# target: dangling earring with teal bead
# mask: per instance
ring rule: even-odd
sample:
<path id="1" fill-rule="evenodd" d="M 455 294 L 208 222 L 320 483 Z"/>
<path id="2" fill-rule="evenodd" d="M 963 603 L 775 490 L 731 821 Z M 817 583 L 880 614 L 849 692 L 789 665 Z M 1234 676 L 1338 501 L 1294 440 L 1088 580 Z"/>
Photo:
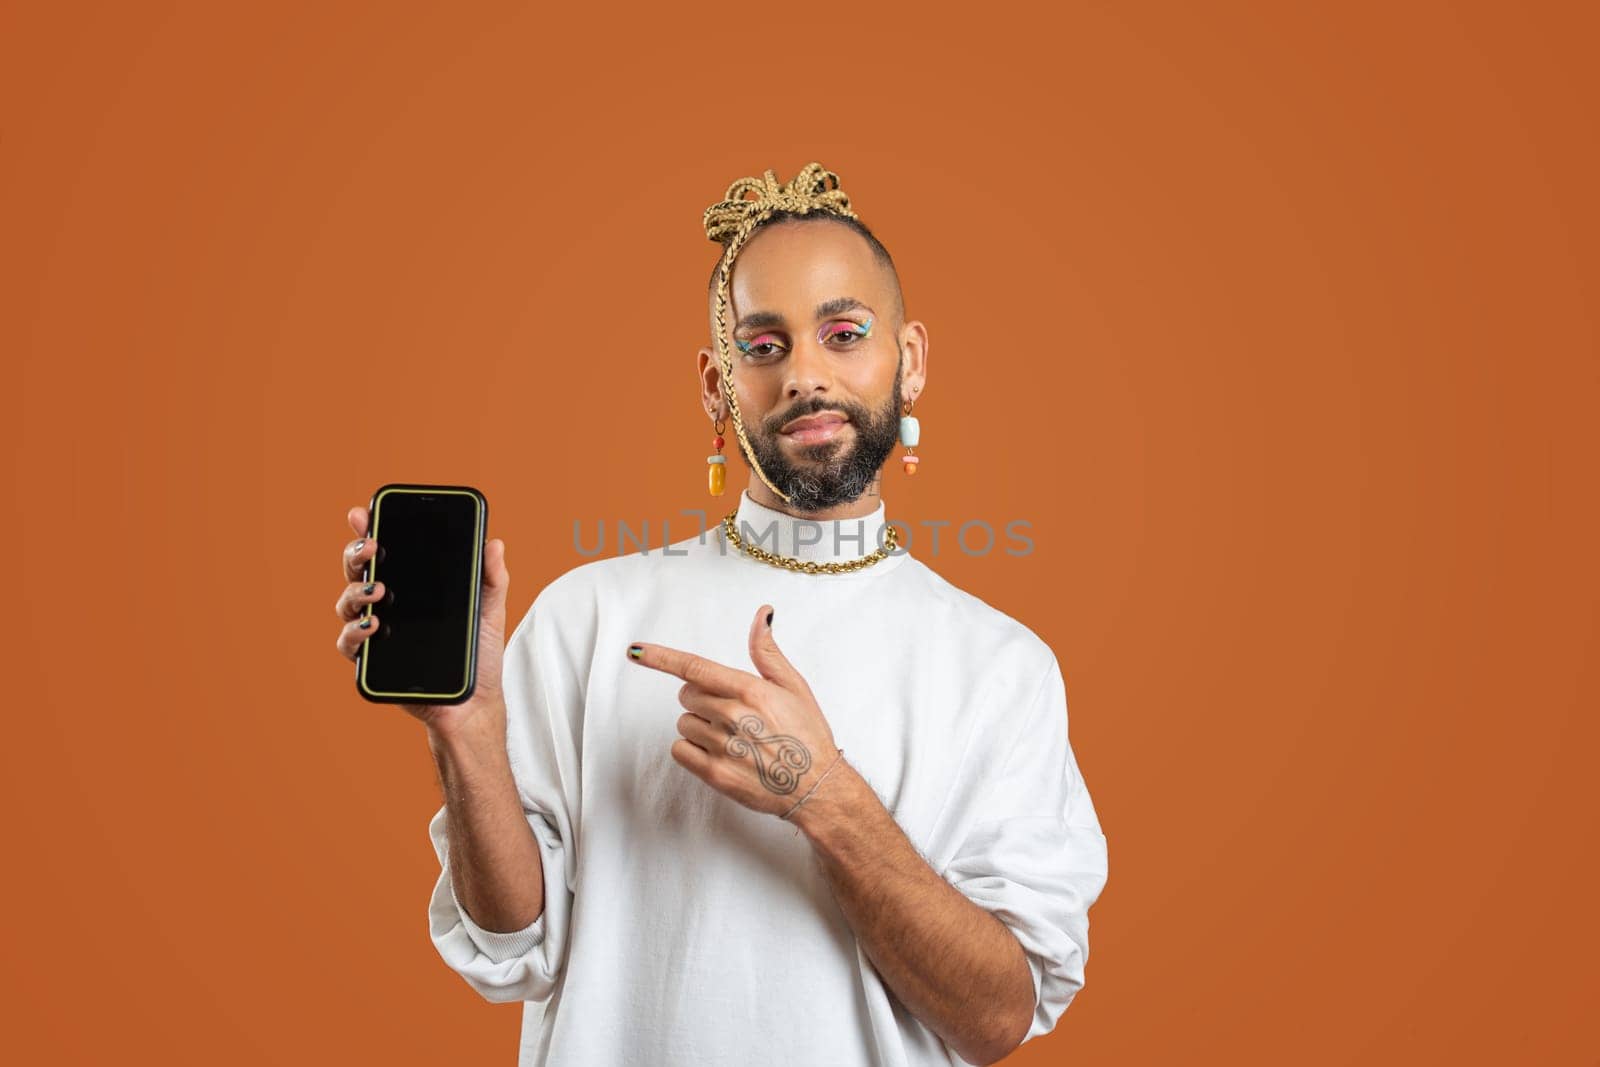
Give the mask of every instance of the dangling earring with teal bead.
<path id="1" fill-rule="evenodd" d="M 914 397 L 905 401 L 899 428 L 900 442 L 907 449 L 902 458 L 904 470 L 907 475 L 916 475 L 920 458 L 911 451 L 919 442 L 920 428 L 918 419 L 910 414 L 914 401 Z"/>
<path id="2" fill-rule="evenodd" d="M 726 457 L 720 453 L 725 443 L 723 435 L 725 427 L 721 418 L 713 413 L 715 435 L 714 440 L 715 453 L 708 457 L 708 465 L 709 491 L 711 496 L 722 496 L 725 490 L 726 472 Z"/>

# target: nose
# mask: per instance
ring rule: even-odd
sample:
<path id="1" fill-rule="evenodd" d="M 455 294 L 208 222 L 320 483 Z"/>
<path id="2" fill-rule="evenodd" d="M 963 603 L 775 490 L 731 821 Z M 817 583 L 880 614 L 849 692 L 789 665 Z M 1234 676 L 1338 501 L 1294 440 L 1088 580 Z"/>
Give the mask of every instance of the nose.
<path id="1" fill-rule="evenodd" d="M 785 364 L 787 373 L 783 388 L 785 399 L 792 401 L 820 392 L 826 394 L 831 388 L 833 376 L 833 364 L 830 356 L 816 339 L 806 339 L 797 342 Z"/>

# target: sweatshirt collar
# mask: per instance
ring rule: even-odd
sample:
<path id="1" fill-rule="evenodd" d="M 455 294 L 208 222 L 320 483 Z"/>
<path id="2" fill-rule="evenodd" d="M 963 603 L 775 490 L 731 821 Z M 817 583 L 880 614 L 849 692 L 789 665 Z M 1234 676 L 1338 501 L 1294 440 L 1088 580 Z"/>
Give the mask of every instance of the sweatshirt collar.
<path id="1" fill-rule="evenodd" d="M 885 507 L 882 498 L 871 513 L 859 517 L 831 520 L 819 520 L 797 517 L 755 502 L 746 488 L 741 494 L 735 517 L 736 530 L 745 543 L 785 556 L 824 562 L 846 561 L 871 554 L 879 548 L 886 533 Z M 889 556 L 856 573 L 867 573 L 889 569 L 905 557 L 906 549 L 903 545 Z M 769 565 L 752 559 L 753 563 L 763 566 Z M 730 546 L 728 551 L 744 555 Z"/>

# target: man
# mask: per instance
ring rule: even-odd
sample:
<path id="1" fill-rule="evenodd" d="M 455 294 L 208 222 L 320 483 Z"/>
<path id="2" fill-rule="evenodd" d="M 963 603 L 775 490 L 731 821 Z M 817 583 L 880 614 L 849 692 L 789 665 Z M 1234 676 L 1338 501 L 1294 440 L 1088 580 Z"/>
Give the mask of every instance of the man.
<path id="1" fill-rule="evenodd" d="M 667 547 L 580 564 L 543 589 L 498 656 L 508 578 L 502 542 L 487 545 L 480 689 L 472 705 L 408 708 L 425 722 L 446 798 L 429 831 L 442 867 L 429 907 L 431 936 L 444 961 L 490 1001 L 525 1001 L 521 1065 L 987 1064 L 1054 1026 L 1084 981 L 1089 913 L 1107 878 L 1106 839 L 1068 741 L 1064 683 L 1055 655 L 1031 630 L 945 580 L 897 545 L 886 520 L 878 473 L 895 445 L 901 409 L 925 389 L 928 337 L 922 322 L 907 321 L 892 260 L 851 211 L 833 176 L 812 163 L 787 186 L 745 178 L 706 214 L 708 231 L 726 250 L 713 280 L 712 346 L 697 353 L 702 407 L 717 426 L 731 417 L 751 479 L 730 521 Z M 384 592 L 352 585 L 340 607 L 350 621 Z M 346 551 L 346 576 L 356 575 L 376 547 L 366 538 Z M 340 643 L 348 655 L 365 635 L 349 622 Z"/>

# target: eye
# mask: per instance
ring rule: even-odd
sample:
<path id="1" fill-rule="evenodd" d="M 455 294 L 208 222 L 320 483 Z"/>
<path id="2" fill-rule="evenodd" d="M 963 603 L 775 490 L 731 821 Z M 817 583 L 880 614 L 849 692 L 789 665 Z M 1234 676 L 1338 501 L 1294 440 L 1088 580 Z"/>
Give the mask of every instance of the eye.
<path id="1" fill-rule="evenodd" d="M 836 322 L 824 327 L 819 339 L 825 342 L 835 340 L 839 341 L 833 347 L 853 347 L 863 338 L 869 334 L 871 327 L 871 319 L 864 325 L 859 325 L 853 322 Z"/>
<path id="2" fill-rule="evenodd" d="M 735 345 L 746 355 L 762 358 L 775 354 L 771 351 L 778 343 L 771 334 L 764 334 L 752 341 L 735 340 Z"/>

